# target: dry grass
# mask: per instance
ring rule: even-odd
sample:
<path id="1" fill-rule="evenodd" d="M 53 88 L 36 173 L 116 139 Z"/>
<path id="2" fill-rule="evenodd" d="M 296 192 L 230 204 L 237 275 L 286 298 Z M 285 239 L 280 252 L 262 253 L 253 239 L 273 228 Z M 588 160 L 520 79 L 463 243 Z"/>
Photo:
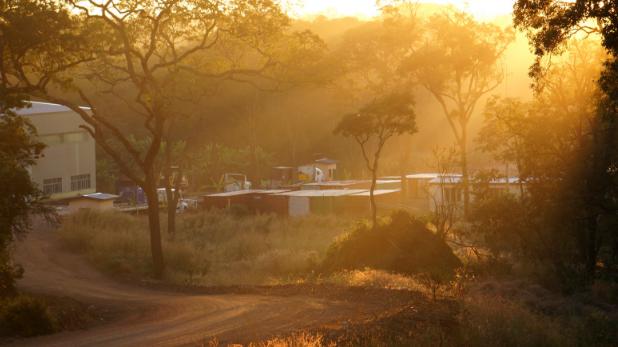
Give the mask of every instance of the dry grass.
<path id="1" fill-rule="evenodd" d="M 313 216 L 296 219 L 284 219 L 269 215 L 238 217 L 222 212 L 212 211 L 179 216 L 176 236 L 172 238 L 164 232 L 163 246 L 167 265 L 167 280 L 174 283 L 205 285 L 271 284 L 295 282 L 306 278 L 320 261 L 333 239 L 347 230 L 352 221 L 326 216 Z M 145 218 L 110 212 L 81 211 L 65 220 L 60 230 L 61 237 L 71 249 L 84 252 L 96 266 L 108 273 L 146 276 L 150 274 L 151 265 L 147 224 Z"/>

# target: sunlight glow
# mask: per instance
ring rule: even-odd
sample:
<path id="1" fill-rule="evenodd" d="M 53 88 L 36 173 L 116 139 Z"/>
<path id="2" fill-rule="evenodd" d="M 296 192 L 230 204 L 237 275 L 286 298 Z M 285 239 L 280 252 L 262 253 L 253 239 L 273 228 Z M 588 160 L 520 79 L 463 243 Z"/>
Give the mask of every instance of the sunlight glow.
<path id="1" fill-rule="evenodd" d="M 299 0 L 293 2 L 291 14 L 296 17 L 307 17 L 319 15 L 323 15 L 327 17 L 344 17 L 349 16 L 367 19 L 375 17 L 380 14 L 380 5 L 376 4 L 376 0 Z M 511 14 L 515 0 L 418 0 L 418 3 L 427 4 L 448 5 L 452 5 L 471 14 L 479 19 L 490 19 L 498 16 Z M 388 1 L 379 1 L 382 3 L 388 3 Z"/>

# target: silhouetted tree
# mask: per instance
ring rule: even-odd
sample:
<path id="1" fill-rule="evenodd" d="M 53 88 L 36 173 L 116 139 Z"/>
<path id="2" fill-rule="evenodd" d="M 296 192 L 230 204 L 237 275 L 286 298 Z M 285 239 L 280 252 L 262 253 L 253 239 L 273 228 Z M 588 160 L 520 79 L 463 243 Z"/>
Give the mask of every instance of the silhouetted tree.
<path id="1" fill-rule="evenodd" d="M 344 116 L 333 132 L 336 134 L 340 134 L 346 137 L 351 137 L 360 145 L 363 156 L 368 169 L 372 175 L 372 179 L 370 191 L 370 202 L 373 227 L 377 226 L 377 209 L 374 196 L 379 166 L 379 161 L 382 150 L 386 142 L 395 135 L 412 134 L 416 132 L 416 116 L 413 109 L 413 100 L 409 94 L 391 94 L 373 101 L 355 113 Z M 375 149 L 370 153 L 372 144 Z"/>

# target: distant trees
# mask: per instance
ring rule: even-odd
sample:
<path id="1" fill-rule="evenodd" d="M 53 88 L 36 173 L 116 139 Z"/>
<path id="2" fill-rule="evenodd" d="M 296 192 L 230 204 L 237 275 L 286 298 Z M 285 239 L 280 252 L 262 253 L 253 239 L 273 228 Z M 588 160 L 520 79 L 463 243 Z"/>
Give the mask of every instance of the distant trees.
<path id="1" fill-rule="evenodd" d="M 335 129 L 334 133 L 353 138 L 360 146 L 365 163 L 372 176 L 370 192 L 370 202 L 373 227 L 377 226 L 377 209 L 374 196 L 379 166 L 379 160 L 384 146 L 391 137 L 404 134 L 412 134 L 416 132 L 416 116 L 413 109 L 413 101 L 410 95 L 403 93 L 399 94 L 391 94 L 377 99 L 361 108 L 358 112 L 349 114 L 343 117 Z"/>
<path id="2" fill-rule="evenodd" d="M 162 277 L 164 264 L 161 242 L 157 187 L 160 175 L 157 162 L 163 144 L 168 138 L 168 125 L 175 117 L 184 91 L 176 88 L 178 80 L 193 81 L 184 85 L 191 87 L 203 81 L 213 83 L 223 80 L 235 80 L 252 84 L 258 83 L 261 77 L 270 83 L 275 74 L 286 69 L 288 60 L 311 55 L 312 50 L 320 45 L 319 39 L 307 32 L 294 33 L 289 30 L 289 18 L 270 0 L 221 2 L 205 0 L 175 1 L 67 1 L 59 3 L 36 0 L 12 0 L 3 3 L 0 9 L 3 21 L 0 28 L 2 37 L 0 73 L 5 91 L 22 93 L 65 105 L 80 115 L 86 124 L 85 128 L 127 177 L 143 188 L 148 199 L 149 223 L 154 277 Z M 123 129 L 113 122 L 114 115 L 107 114 L 96 102 L 96 94 L 104 92 L 125 103 L 131 111 L 130 115 L 142 119 L 140 129 Z M 136 147 L 130 136 L 138 132 L 145 147 Z M 80 103 L 92 106 L 91 113 L 79 107 Z M 58 92 L 59 88 L 72 92 L 75 98 Z"/>
<path id="3" fill-rule="evenodd" d="M 467 213 L 470 197 L 468 157 L 468 125 L 479 100 L 494 89 L 502 82 L 503 74 L 498 64 L 505 50 L 514 38 L 512 31 L 491 24 L 479 23 L 469 15 L 462 12 L 451 11 L 431 17 L 425 28 L 425 45 L 414 49 L 402 66 L 401 72 L 411 76 L 414 82 L 420 84 L 438 101 L 455 137 L 459 149 L 464 201 L 464 214 Z"/>

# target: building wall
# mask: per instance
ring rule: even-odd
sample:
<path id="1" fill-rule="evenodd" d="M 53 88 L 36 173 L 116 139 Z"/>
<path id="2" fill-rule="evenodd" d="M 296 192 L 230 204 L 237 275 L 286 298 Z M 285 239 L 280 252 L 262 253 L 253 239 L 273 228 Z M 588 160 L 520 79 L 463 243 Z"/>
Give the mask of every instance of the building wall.
<path id="1" fill-rule="evenodd" d="M 43 152 L 43 157 L 37 160 L 36 165 L 31 168 L 31 178 L 44 190 L 44 180 L 61 178 L 62 187 L 61 192 L 51 194 L 51 199 L 59 199 L 96 192 L 96 169 L 95 140 L 84 130 L 78 127 L 84 123 L 77 113 L 70 111 L 34 114 L 26 116 L 37 129 L 40 141 L 46 143 L 47 147 Z M 72 178 L 80 175 L 89 175 L 89 185 L 85 184 L 86 176 L 82 176 L 81 185 L 76 182 L 72 188 Z"/>
<path id="2" fill-rule="evenodd" d="M 83 198 L 81 199 L 76 199 L 69 202 L 69 212 L 72 213 L 79 211 L 81 209 L 94 209 L 102 211 L 106 210 L 110 210 L 114 209 L 113 200 L 101 200 L 101 201 L 90 199 Z"/>

